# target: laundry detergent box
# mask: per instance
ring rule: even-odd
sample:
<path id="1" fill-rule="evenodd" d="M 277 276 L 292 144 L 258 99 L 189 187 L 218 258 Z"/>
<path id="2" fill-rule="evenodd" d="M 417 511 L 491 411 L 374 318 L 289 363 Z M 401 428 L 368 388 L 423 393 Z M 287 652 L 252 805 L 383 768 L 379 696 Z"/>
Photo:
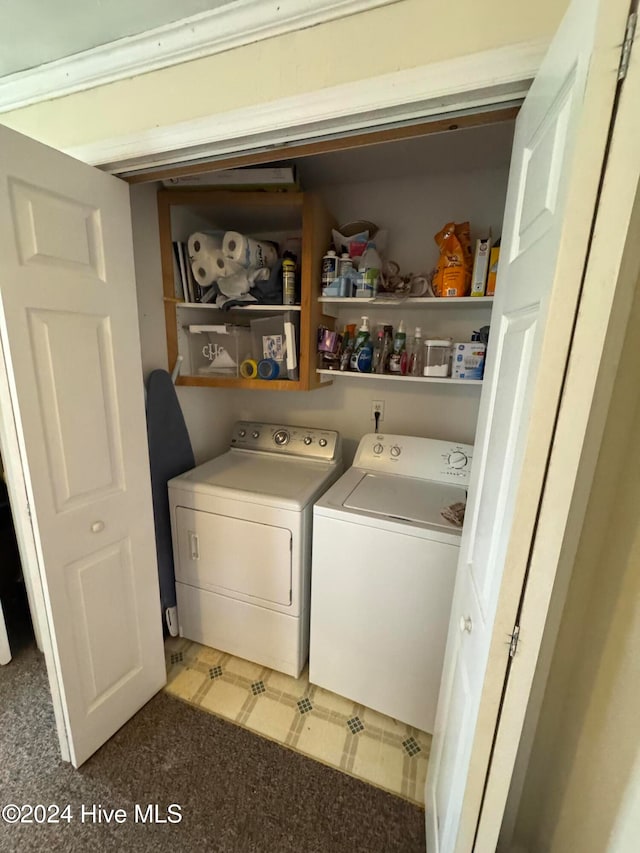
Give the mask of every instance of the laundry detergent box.
<path id="1" fill-rule="evenodd" d="M 489 263 L 489 267 L 485 292 L 485 296 L 493 296 L 495 292 L 495 288 L 496 284 L 498 265 L 500 254 L 500 245 L 496 246 L 493 246 L 490 251 Z"/>
<path id="2" fill-rule="evenodd" d="M 452 371 L 452 378 L 457 379 L 468 379 L 479 380 L 483 378 L 486 352 L 486 344 L 476 341 L 470 342 L 460 342 L 454 344 Z"/>
<path id="3" fill-rule="evenodd" d="M 489 259 L 491 247 L 491 238 L 479 238 L 476 243 L 474 262 L 472 276 L 471 296 L 481 297 L 485 295 L 485 290 L 489 265 Z"/>

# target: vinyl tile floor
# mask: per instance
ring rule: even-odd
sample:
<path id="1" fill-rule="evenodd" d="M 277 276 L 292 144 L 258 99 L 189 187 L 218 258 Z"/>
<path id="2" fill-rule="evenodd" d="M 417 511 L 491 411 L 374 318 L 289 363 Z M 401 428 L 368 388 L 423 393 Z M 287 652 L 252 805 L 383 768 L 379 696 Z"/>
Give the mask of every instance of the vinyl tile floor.
<path id="1" fill-rule="evenodd" d="M 181 638 L 168 638 L 165 644 L 168 679 L 167 692 L 205 711 L 220 716 L 260 735 L 419 805 L 424 805 L 424 786 L 431 741 L 430 735 L 309 683 L 307 669 L 296 679 L 262 666 Z"/>

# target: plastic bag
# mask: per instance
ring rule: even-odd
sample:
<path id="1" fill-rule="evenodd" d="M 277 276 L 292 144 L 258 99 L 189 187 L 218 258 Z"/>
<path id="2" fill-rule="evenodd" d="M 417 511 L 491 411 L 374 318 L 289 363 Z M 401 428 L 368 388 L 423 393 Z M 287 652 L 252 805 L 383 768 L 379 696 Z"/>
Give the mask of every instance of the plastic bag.
<path id="1" fill-rule="evenodd" d="M 434 238 L 441 252 L 432 285 L 436 296 L 443 297 L 459 297 L 467 295 L 470 291 L 472 264 L 471 250 L 470 229 L 468 222 L 457 224 L 449 222 Z"/>

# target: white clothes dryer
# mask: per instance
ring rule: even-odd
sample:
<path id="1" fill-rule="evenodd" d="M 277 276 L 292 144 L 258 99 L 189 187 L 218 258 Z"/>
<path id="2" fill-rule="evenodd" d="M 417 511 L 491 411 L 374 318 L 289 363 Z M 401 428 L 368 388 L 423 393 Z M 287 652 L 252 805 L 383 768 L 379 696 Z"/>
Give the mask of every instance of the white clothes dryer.
<path id="1" fill-rule="evenodd" d="M 441 516 L 443 508 L 465 501 L 473 448 L 471 446 L 415 437 L 369 434 L 361 439 L 353 465 L 316 504 L 314 514 L 309 681 L 425 731 L 433 732 L 458 556 L 461 529 Z"/>
<path id="2" fill-rule="evenodd" d="M 241 421 L 235 424 L 229 451 L 168 482 L 175 567 L 179 631 L 181 636 L 298 677 L 308 657 L 310 577 L 313 503 L 342 473 L 341 440 L 336 431 Z"/>

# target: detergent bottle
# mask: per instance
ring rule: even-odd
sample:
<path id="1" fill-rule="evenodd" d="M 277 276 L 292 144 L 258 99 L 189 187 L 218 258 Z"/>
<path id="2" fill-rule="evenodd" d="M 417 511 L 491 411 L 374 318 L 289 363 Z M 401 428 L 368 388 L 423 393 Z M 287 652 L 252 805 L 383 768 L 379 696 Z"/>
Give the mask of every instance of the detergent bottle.
<path id="1" fill-rule="evenodd" d="M 358 355 L 363 346 L 369 341 L 370 337 L 369 320 L 368 316 L 362 316 L 362 323 L 358 331 L 352 353 L 350 363 L 350 369 L 354 371 L 358 371 Z"/>

